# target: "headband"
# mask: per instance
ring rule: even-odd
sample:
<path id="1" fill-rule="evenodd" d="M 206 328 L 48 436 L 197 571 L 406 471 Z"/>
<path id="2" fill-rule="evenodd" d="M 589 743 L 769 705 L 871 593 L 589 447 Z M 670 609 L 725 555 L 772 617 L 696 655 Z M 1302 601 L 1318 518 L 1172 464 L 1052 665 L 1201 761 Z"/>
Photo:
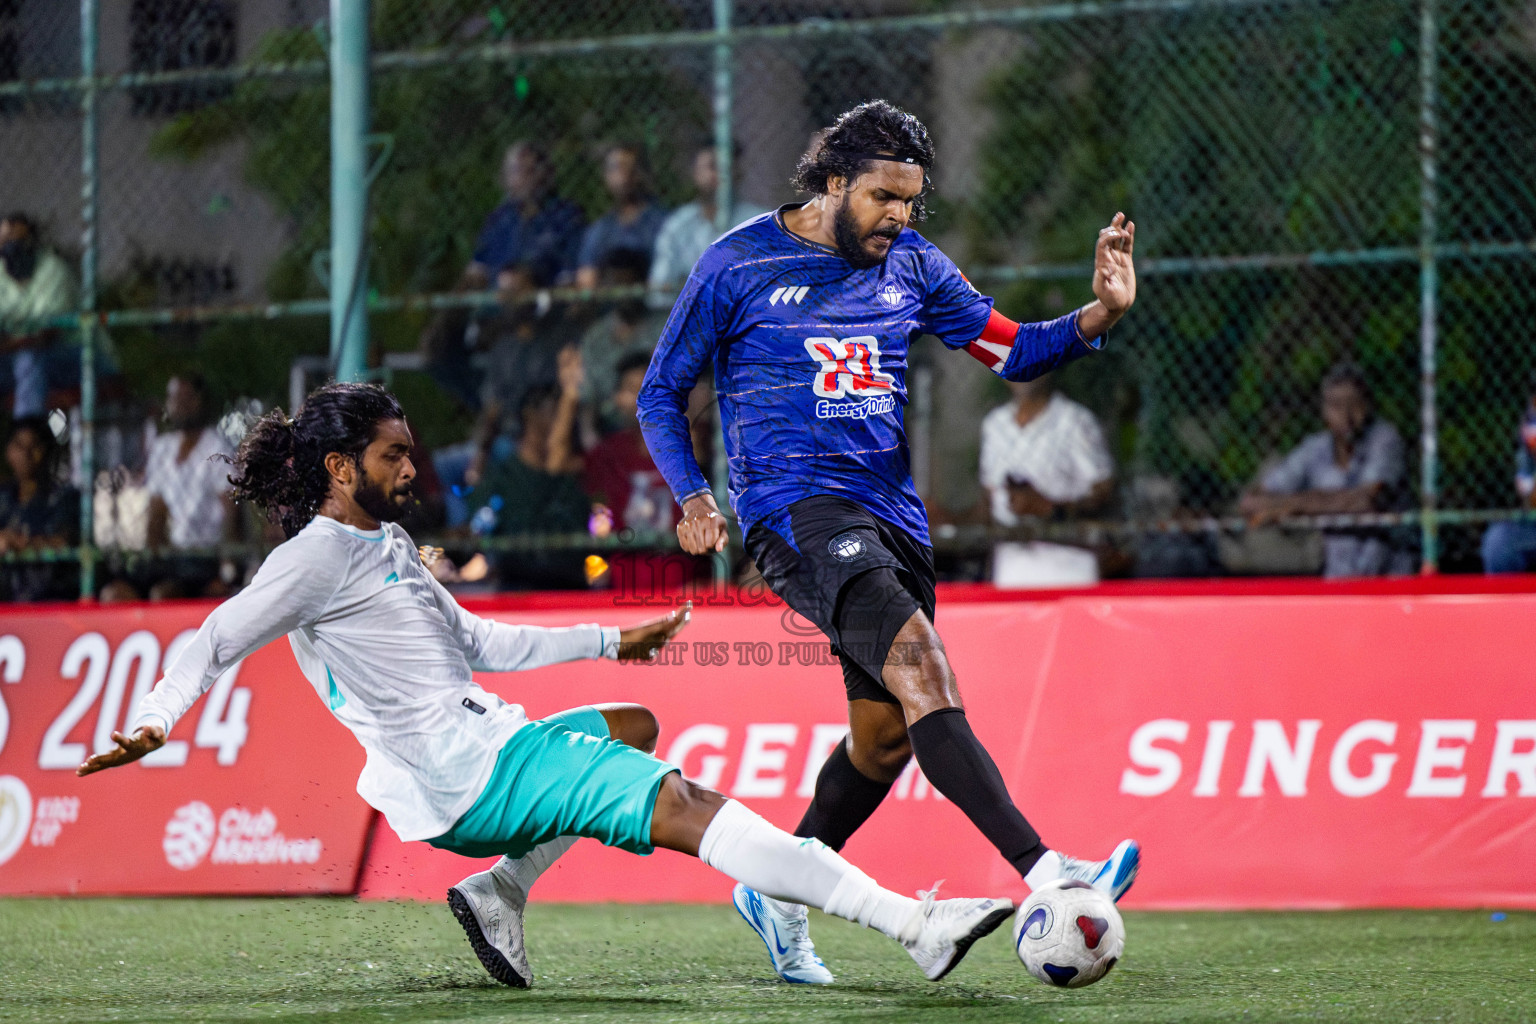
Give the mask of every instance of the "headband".
<path id="1" fill-rule="evenodd" d="M 845 156 L 857 160 L 863 160 L 884 161 L 902 163 L 922 167 L 926 174 L 929 167 L 915 158 L 867 151 L 854 151 L 834 150 Z"/>

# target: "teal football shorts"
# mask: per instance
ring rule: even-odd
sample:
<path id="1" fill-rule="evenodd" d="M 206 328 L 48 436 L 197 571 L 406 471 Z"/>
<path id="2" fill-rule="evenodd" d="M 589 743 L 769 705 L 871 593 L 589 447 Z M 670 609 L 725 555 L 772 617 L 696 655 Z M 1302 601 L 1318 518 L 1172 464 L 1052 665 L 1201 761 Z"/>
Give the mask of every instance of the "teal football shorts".
<path id="1" fill-rule="evenodd" d="M 473 806 L 445 833 L 428 844 L 470 857 L 504 855 L 517 859 L 542 843 L 564 835 L 587 837 L 641 855 L 649 854 L 652 813 L 661 781 L 678 768 L 611 738 L 601 713 L 588 705 L 527 723 L 510 738 L 498 757 L 489 781 Z"/>

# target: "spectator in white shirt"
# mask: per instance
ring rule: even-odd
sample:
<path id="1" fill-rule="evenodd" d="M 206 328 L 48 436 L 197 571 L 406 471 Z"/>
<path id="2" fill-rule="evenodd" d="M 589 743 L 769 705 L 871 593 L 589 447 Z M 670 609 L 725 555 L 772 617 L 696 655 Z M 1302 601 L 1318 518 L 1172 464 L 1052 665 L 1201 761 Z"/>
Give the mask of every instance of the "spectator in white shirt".
<path id="1" fill-rule="evenodd" d="M 714 145 L 696 149 L 691 166 L 691 176 L 697 192 L 697 199 L 678 208 L 664 221 L 656 241 L 647 284 L 662 305 L 669 307 L 676 292 L 680 290 L 699 257 L 721 234 L 716 225 L 716 197 L 720 181 Z M 764 212 L 760 207 L 736 199 L 731 206 L 730 225 L 735 226 Z"/>
<path id="2" fill-rule="evenodd" d="M 1362 371 L 1351 363 L 1339 363 L 1324 376 L 1320 389 L 1321 415 L 1326 429 L 1308 436 L 1278 463 L 1270 466 L 1240 500 L 1239 509 L 1256 527 L 1293 517 L 1398 512 L 1410 507 L 1405 446 L 1395 426 L 1376 416 L 1372 391 Z M 1323 529 L 1324 578 L 1410 575 L 1417 567 L 1413 529 L 1373 526 L 1348 526 Z"/>
<path id="3" fill-rule="evenodd" d="M 992 521 L 1001 526 L 1017 526 L 1027 518 L 1048 519 L 1100 511 L 1110 503 L 1114 492 L 1114 466 L 1100 425 L 1088 408 L 1057 394 L 1049 376 L 1028 382 L 1010 383 L 1014 401 L 990 411 L 981 424 L 980 481 L 986 492 Z M 1057 544 L 1000 544 L 995 554 L 994 577 L 1000 585 L 1055 585 L 1097 581 L 1097 561 L 1092 552 Z"/>
<path id="4" fill-rule="evenodd" d="M 238 519 L 229 492 L 229 463 L 217 456 L 233 456 L 234 448 L 213 426 L 205 382 L 196 373 L 183 373 L 169 379 L 163 418 L 170 429 L 156 438 L 147 457 L 146 486 L 150 496 L 148 539 L 151 549 L 206 549 L 237 538 Z"/>

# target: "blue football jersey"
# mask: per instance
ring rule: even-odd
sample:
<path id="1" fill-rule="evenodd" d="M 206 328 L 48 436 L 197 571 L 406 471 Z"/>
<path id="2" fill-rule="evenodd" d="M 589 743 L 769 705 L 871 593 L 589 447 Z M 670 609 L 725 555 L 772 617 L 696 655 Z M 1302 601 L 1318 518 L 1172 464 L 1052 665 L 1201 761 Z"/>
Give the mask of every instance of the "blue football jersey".
<path id="1" fill-rule="evenodd" d="M 903 230 L 880 265 L 860 270 L 834 250 L 791 233 L 781 218 L 793 205 L 748 221 L 717 241 L 702 255 L 674 306 L 646 375 L 639 400 L 639 419 L 655 462 L 679 501 L 709 488 L 693 453 L 686 417 L 687 397 L 704 368 L 712 364 L 729 468 L 729 498 L 744 531 L 802 498 L 825 493 L 850 499 L 928 544 L 927 515 L 913 485 L 903 420 L 910 346 L 922 334 L 934 334 L 949 348 L 965 348 L 980 336 L 991 315 L 992 299 L 979 293 L 944 254 L 913 230 Z M 995 370 L 1014 379 L 1037 375 L 1088 347 L 1077 332 L 1074 314 L 1031 327 L 1030 352 L 1000 352 Z"/>

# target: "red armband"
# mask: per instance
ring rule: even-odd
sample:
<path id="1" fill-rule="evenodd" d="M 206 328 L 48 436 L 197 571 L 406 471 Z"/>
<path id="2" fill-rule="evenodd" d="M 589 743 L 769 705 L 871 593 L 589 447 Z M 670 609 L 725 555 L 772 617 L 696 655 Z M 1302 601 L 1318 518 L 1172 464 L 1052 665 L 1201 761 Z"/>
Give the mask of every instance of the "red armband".
<path id="1" fill-rule="evenodd" d="M 964 350 L 995 373 L 1000 372 L 1006 361 L 1017 336 L 1019 325 L 993 309 L 979 338 L 967 345 Z"/>

